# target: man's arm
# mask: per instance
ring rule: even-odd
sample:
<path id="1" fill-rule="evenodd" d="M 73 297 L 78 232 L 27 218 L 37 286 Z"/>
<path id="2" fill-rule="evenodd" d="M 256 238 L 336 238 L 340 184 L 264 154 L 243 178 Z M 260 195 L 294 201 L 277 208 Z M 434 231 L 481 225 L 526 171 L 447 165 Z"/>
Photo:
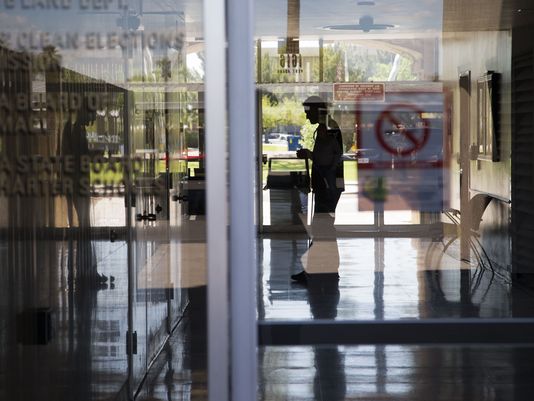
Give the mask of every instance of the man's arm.
<path id="1" fill-rule="evenodd" d="M 304 159 L 306 158 L 311 159 L 313 155 L 313 152 L 308 149 L 299 149 L 296 154 L 298 158 Z"/>

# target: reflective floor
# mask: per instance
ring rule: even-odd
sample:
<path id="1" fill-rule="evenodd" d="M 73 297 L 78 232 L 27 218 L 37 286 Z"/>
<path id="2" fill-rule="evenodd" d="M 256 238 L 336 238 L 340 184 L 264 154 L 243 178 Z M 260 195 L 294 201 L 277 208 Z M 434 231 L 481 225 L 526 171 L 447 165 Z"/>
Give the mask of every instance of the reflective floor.
<path id="1" fill-rule="evenodd" d="M 36 332 L 22 325 L 20 318 L 13 320 L 8 307 L 14 299 L 8 297 L 9 291 L 4 292 L 1 308 L 2 323 L 11 324 L 3 329 L 0 344 L 0 399 L 5 400 L 93 400 L 110 399 L 117 396 L 125 382 L 128 367 L 124 341 L 127 328 L 128 294 L 128 281 L 126 265 L 127 249 L 125 242 L 114 243 L 98 241 L 88 242 L 92 247 L 92 266 L 97 266 L 100 274 L 114 277 L 114 282 L 101 285 L 97 288 L 78 285 L 71 281 L 74 272 L 84 270 L 79 263 L 83 249 L 76 241 L 40 241 L 35 244 L 42 258 L 41 284 L 32 290 L 27 283 L 23 283 L 19 296 L 28 296 L 30 291 L 42 298 L 49 296 L 53 303 L 49 304 L 53 329 L 49 343 L 45 346 L 33 344 L 21 335 Z M 56 258 L 49 260 L 50 264 L 46 264 L 47 257 Z M 16 321 L 16 331 L 11 325 Z"/>
<path id="2" fill-rule="evenodd" d="M 532 367 L 533 348 L 470 347 L 369 346 L 349 347 L 294 347 L 266 348 L 260 350 L 260 399 L 265 401 L 300 400 L 330 401 L 347 400 L 413 400 L 421 401 L 524 400 L 531 400 L 534 386 L 529 378 Z"/>
<path id="3" fill-rule="evenodd" d="M 262 240 L 259 284 L 260 318 L 301 320 L 317 318 L 356 319 L 374 319 L 533 316 L 534 296 L 527 290 L 513 287 L 498 277 L 473 265 L 458 262 L 453 250 L 437 258 L 440 263 L 428 267 L 424 264 L 435 259 L 435 246 L 428 240 L 404 238 L 371 239 L 339 238 L 339 285 L 293 284 L 288 276 L 303 269 L 301 258 L 308 248 L 308 240 L 286 236 L 278 236 Z M 412 400 L 422 401 L 531 400 L 534 387 L 531 378 L 534 362 L 534 348 L 496 346 L 325 346 L 259 347 L 259 401 L 301 400 L 332 401 L 341 400 Z M 196 289 L 196 300 L 175 333 L 168 348 L 163 352 L 140 394 L 140 400 L 206 400 L 206 356 L 205 321 L 199 318 L 205 309 L 203 289 Z"/>
<path id="4" fill-rule="evenodd" d="M 188 293 L 190 302 L 185 312 L 184 318 L 179 322 L 171 338 L 152 367 L 138 396 L 138 401 L 163 400 L 196 400 L 207 400 L 207 354 L 206 295 L 206 286 L 189 289 Z"/>
<path id="5" fill-rule="evenodd" d="M 330 291 L 325 291 L 313 284 L 306 286 L 293 282 L 289 276 L 303 269 L 302 258 L 309 246 L 306 238 L 294 239 L 278 237 L 263 240 L 263 258 L 259 292 L 261 297 L 259 319 L 300 320 L 319 318 L 313 314 L 318 308 L 326 312 L 320 318 L 352 319 L 404 319 L 470 317 L 490 318 L 534 315 L 534 297 L 526 290 L 513 287 L 487 269 L 459 261 L 459 251 L 450 247 L 444 255 L 440 243 L 434 243 L 427 239 L 409 238 L 337 238 L 339 257 L 339 280 Z"/>
<path id="6" fill-rule="evenodd" d="M 509 285 L 498 275 L 469 263 L 459 262 L 458 249 L 451 247 L 443 254 L 441 244 L 418 238 L 336 238 L 336 258 L 324 255 L 324 260 L 339 263 L 339 281 L 310 281 L 305 285 L 292 282 L 290 275 L 303 270 L 309 245 L 307 238 L 287 234 L 263 238 L 259 247 L 261 257 L 258 282 L 259 319 L 275 320 L 335 319 L 339 320 L 448 318 L 453 317 L 525 317 L 534 314 L 534 295 L 530 290 Z M 531 400 L 534 386 L 531 379 L 534 357 L 534 348 L 497 346 L 297 346 L 285 347 L 263 346 L 259 348 L 259 401 L 294 400 L 433 400 L 456 401 L 491 400 Z M 49 277 L 49 287 L 57 293 L 54 340 L 46 347 L 4 348 L 0 380 L 10 385 L 0 387 L 1 400 L 33 400 L 46 389 L 39 399 L 59 400 L 76 399 L 109 400 L 116 396 L 126 381 L 127 363 L 124 340 L 127 327 L 127 248 L 124 242 L 92 241 L 93 253 L 99 273 L 115 277 L 114 283 L 89 292 L 69 285 L 69 270 L 77 269 L 79 248 L 76 241 L 41 241 L 40 245 L 44 254 L 55 255 L 59 267 L 57 277 Z M 206 286 L 197 284 L 186 290 L 189 303 L 169 342 L 156 360 L 138 395 L 138 400 L 207 400 Z M 138 309 L 156 318 L 154 311 L 162 306 L 153 298 L 148 309 Z"/>

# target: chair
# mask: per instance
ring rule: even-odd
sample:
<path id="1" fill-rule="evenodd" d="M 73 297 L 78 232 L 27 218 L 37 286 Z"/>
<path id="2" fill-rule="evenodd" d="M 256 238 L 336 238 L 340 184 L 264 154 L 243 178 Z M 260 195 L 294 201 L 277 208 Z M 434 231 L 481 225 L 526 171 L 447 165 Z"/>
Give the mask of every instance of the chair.
<path id="1" fill-rule="evenodd" d="M 477 265 L 489 270 L 494 274 L 494 269 L 490 259 L 482 245 L 479 239 L 480 235 L 479 230 L 483 214 L 488 206 L 494 198 L 488 194 L 479 193 L 469 200 L 469 206 L 471 219 L 470 223 L 468 243 L 477 261 Z M 450 221 L 455 233 L 451 239 L 446 243 L 443 242 L 444 238 L 443 234 L 439 240 L 444 246 L 438 262 L 441 262 L 443 255 L 452 244 L 460 237 L 461 233 L 460 228 L 462 219 L 461 212 L 456 209 L 449 208 L 444 210 L 443 213 Z M 435 243 L 432 243 L 427 252 L 425 259 L 425 263 L 430 262 L 432 248 Z"/>

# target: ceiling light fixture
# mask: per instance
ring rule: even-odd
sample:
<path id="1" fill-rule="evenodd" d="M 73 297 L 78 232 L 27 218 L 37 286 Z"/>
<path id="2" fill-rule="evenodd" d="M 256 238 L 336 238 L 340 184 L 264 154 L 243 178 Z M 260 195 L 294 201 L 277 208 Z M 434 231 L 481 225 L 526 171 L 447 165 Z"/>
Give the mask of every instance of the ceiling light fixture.
<path id="1" fill-rule="evenodd" d="M 359 18 L 359 24 L 353 24 L 329 25 L 321 27 L 320 29 L 327 30 L 360 30 L 364 32 L 369 32 L 372 30 L 383 30 L 394 27 L 394 25 L 388 24 L 375 24 L 373 16 L 366 15 Z"/>

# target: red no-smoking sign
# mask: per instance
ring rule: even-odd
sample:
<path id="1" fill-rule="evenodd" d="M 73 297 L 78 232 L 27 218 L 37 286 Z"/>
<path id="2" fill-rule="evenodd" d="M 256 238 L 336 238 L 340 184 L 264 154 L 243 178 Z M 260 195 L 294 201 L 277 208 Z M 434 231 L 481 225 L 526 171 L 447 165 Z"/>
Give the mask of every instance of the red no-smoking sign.
<path id="1" fill-rule="evenodd" d="M 379 116 L 376 125 L 375 133 L 378 141 L 385 150 L 392 154 L 404 156 L 421 150 L 428 140 L 430 135 L 429 123 L 426 119 L 422 118 L 423 111 L 411 104 L 391 104 Z"/>

